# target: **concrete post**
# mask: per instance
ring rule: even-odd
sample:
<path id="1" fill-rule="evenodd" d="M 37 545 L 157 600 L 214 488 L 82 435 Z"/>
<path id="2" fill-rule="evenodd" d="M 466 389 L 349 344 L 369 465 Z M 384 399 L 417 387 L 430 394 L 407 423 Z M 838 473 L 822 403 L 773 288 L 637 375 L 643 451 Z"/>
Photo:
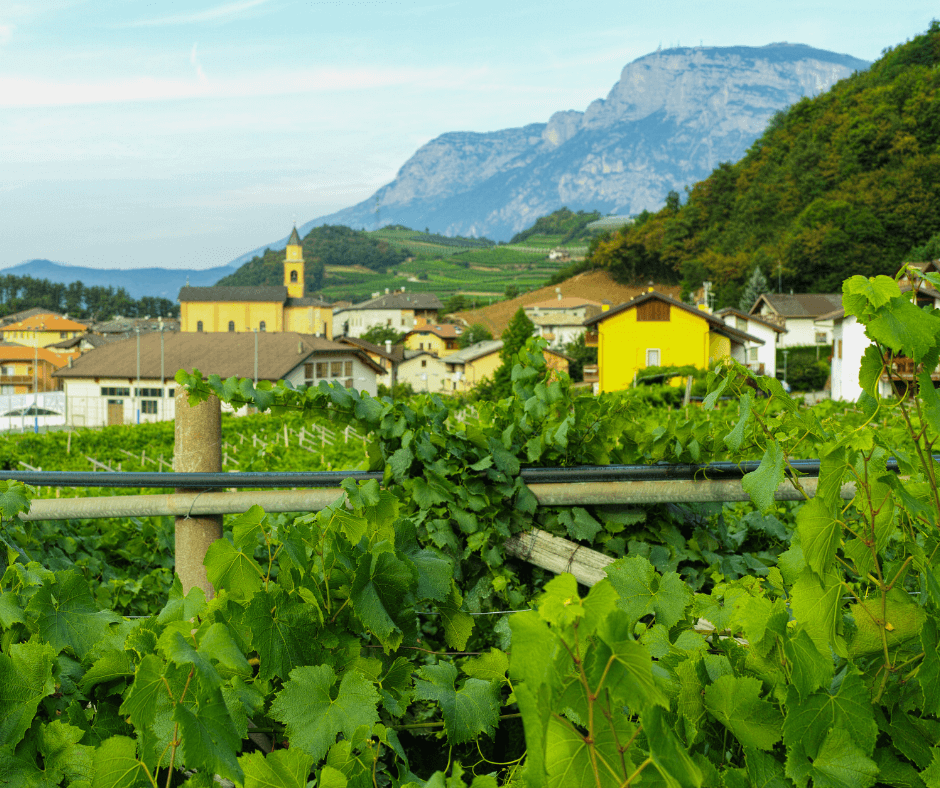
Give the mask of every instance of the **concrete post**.
<path id="1" fill-rule="evenodd" d="M 175 425 L 174 470 L 178 472 L 221 472 L 221 402 L 213 395 L 206 401 L 190 407 L 189 393 L 183 386 L 177 386 L 175 396 Z M 180 578 L 184 595 L 196 585 L 205 591 L 207 599 L 214 597 L 214 590 L 208 580 L 203 562 L 209 545 L 222 536 L 222 517 L 218 515 L 175 517 L 175 569 Z M 192 489 L 176 489 L 177 493 L 200 492 Z"/>

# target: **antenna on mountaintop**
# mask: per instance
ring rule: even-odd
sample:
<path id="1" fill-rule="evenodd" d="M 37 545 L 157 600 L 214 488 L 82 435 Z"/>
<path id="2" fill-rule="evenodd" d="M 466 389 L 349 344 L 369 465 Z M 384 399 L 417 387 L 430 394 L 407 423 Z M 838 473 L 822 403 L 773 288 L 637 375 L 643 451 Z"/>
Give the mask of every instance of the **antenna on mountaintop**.
<path id="1" fill-rule="evenodd" d="M 376 204 L 375 211 L 376 221 L 376 225 L 375 229 L 378 230 L 380 229 L 380 197 L 377 193 L 376 198 Z"/>

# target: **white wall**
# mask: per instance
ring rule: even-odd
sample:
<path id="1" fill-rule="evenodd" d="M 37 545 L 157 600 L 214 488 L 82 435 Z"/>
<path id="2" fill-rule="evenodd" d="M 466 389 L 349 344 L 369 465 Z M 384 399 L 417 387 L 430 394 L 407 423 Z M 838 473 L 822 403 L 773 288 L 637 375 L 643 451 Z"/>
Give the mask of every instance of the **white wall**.
<path id="1" fill-rule="evenodd" d="M 126 378 L 115 379 L 101 378 L 96 381 L 89 378 L 64 378 L 64 386 L 67 403 L 67 424 L 76 427 L 99 427 L 108 425 L 108 399 L 121 400 L 122 408 L 122 424 L 133 424 L 138 422 L 138 407 L 141 411 L 139 418 L 140 423 L 171 420 L 175 417 L 175 403 L 173 393 L 177 384 L 171 378 L 163 388 L 163 398 L 143 397 L 139 400 L 134 396 L 137 385 L 136 379 L 130 384 Z M 103 387 L 129 389 L 129 395 L 102 396 L 101 391 Z M 140 389 L 161 389 L 159 380 L 142 378 L 140 382 Z M 144 414 L 140 402 L 151 402 L 156 403 L 157 414 Z"/>
<path id="2" fill-rule="evenodd" d="M 861 360 L 866 348 L 871 342 L 864 333 L 864 327 L 857 323 L 855 316 L 848 316 L 835 322 L 833 329 L 834 350 L 831 365 L 832 399 L 836 400 L 857 401 L 862 393 L 859 379 Z M 838 350 L 841 341 L 841 358 Z"/>
<path id="3" fill-rule="evenodd" d="M 352 356 L 318 357 L 314 355 L 307 358 L 284 377 L 296 387 L 308 385 L 305 379 L 305 364 L 309 363 L 338 361 L 344 364 L 350 360 L 353 366 L 352 370 L 353 388 L 360 392 L 366 392 L 373 397 L 377 397 L 377 374 L 374 369 L 361 361 L 358 357 Z M 345 384 L 346 377 L 340 379 L 341 384 Z"/>
<path id="4" fill-rule="evenodd" d="M 405 361 L 398 365 L 396 374 L 398 383 L 408 383 L 417 392 L 440 392 L 445 381 L 446 364 L 439 358 L 428 355 L 421 355 Z"/>
<path id="5" fill-rule="evenodd" d="M 362 310 L 346 309 L 333 314 L 333 336 L 342 336 L 344 324 L 348 322 L 347 337 L 360 338 L 370 328 L 374 326 L 387 326 L 399 332 L 407 332 L 415 327 L 415 320 L 413 311 L 398 309 L 366 309 Z"/>

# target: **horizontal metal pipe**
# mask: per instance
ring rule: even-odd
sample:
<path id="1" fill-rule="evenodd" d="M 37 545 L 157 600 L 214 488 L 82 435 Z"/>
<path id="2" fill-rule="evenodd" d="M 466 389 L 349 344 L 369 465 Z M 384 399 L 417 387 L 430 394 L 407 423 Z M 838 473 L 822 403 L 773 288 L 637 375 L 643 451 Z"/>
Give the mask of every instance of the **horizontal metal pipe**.
<path id="1" fill-rule="evenodd" d="M 29 471 L 0 471 L 0 480 L 14 479 L 35 486 L 66 487 L 239 489 L 337 487 L 345 478 L 359 481 L 383 479 L 383 473 L 349 470 L 325 472 L 252 472 L 206 473 Z M 586 466 L 558 468 L 521 468 L 520 477 L 529 485 L 555 483 L 590 483 L 667 480 L 706 480 L 739 479 L 758 468 L 759 461 L 736 462 L 718 462 L 703 464 L 677 464 Z M 797 474 L 810 477 L 819 476 L 820 460 L 805 459 L 790 461 Z M 898 471 L 897 460 L 888 459 L 887 470 Z M 940 463 L 940 455 L 933 458 Z"/>
<path id="2" fill-rule="evenodd" d="M 319 511 L 338 499 L 344 492 L 340 487 L 305 490 L 235 492 L 205 492 L 52 499 L 33 499 L 29 513 L 21 513 L 20 518 L 27 521 L 46 520 L 122 518 L 128 517 L 175 516 L 181 517 L 244 513 L 253 505 L 261 506 L 268 513 Z"/>
<path id="3" fill-rule="evenodd" d="M 242 513 L 255 504 L 272 513 L 318 511 L 334 502 L 344 491 L 338 487 L 309 490 L 174 493 L 155 495 L 137 495 L 33 500 L 29 514 L 19 515 L 24 520 L 86 519 L 160 516 L 195 516 Z M 569 484 L 552 483 L 527 485 L 540 505 L 563 505 L 635 504 L 743 501 L 750 499 L 739 480 L 697 481 L 671 481 L 593 482 Z M 776 500 L 800 500 L 803 496 L 788 482 L 783 482 L 775 495 Z M 800 481 L 809 496 L 815 495 L 817 479 L 807 477 Z M 842 498 L 854 497 L 855 487 L 849 484 L 842 487 Z"/>

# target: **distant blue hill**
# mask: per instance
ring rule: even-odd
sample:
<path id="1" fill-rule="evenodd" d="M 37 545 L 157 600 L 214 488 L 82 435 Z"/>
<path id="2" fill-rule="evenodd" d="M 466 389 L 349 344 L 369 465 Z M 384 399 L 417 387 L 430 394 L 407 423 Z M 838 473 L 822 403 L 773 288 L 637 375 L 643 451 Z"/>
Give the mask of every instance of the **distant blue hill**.
<path id="1" fill-rule="evenodd" d="M 162 297 L 175 302 L 181 288 L 187 284 L 194 286 L 210 286 L 237 269 L 237 264 L 197 270 L 160 268 L 110 269 L 66 265 L 42 259 L 33 259 L 11 267 L 0 270 L 0 275 L 28 276 L 64 284 L 81 281 L 84 285 L 123 288 L 135 299 L 143 296 Z"/>

